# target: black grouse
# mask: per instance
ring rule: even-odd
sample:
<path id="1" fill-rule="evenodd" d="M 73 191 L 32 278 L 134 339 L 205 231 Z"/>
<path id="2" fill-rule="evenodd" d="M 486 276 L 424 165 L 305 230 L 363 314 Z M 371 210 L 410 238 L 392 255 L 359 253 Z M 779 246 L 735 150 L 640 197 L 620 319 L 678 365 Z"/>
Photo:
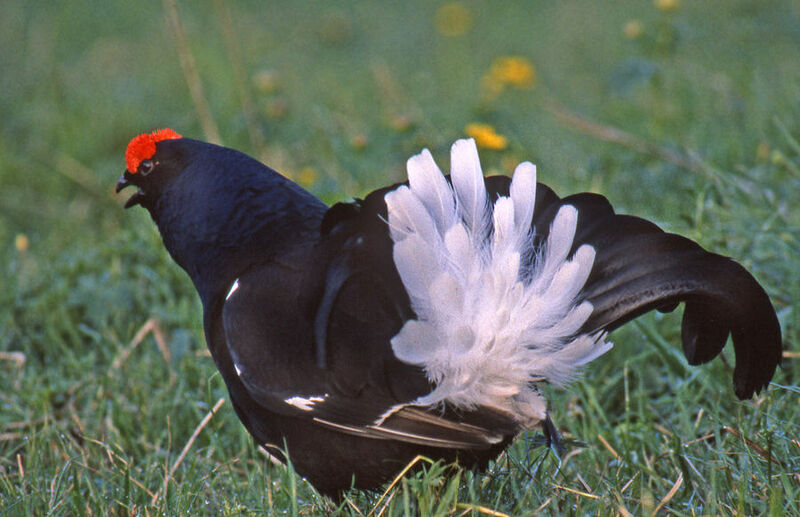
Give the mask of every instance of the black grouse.
<path id="1" fill-rule="evenodd" d="M 733 385 L 736 396 L 745 400 L 769 384 L 781 357 L 781 331 L 774 308 L 762 287 L 738 262 L 706 251 L 688 238 L 665 232 L 644 218 L 616 214 L 604 196 L 583 192 L 562 198 L 536 180 L 535 166 L 522 162 L 512 177 L 483 177 L 475 142 L 461 139 L 452 146 L 450 176 L 443 176 L 427 149 L 408 160 L 408 182 L 376 190 L 361 200 L 327 206 L 290 180 L 241 152 L 159 130 L 133 138 L 126 152 L 127 169 L 116 185 L 117 192 L 131 184 L 139 189 L 124 206 L 141 205 L 149 211 L 171 256 L 190 276 L 203 303 L 205 338 L 241 421 L 257 442 L 281 459 L 286 449 L 296 470 L 323 493 L 334 496 L 348 487 L 375 488 L 395 475 L 417 455 L 483 467 L 524 430 L 540 428 L 554 438 L 546 402 L 537 387 L 545 383 L 563 386 L 586 364 L 610 349 L 606 334 L 649 310 L 672 311 L 683 301 L 682 344 L 689 364 L 703 364 L 718 355 L 731 334 L 736 356 Z"/>

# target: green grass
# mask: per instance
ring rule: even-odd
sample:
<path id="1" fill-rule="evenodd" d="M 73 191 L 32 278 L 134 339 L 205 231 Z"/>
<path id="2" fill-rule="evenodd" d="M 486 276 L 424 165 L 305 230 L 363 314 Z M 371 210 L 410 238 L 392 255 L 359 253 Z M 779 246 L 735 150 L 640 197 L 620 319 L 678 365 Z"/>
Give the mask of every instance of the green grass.
<path id="1" fill-rule="evenodd" d="M 204 121 L 191 98 L 165 7 L 161 2 L 35 3 L 7 0 L 0 4 L 0 187 L 0 386 L 0 512 L 8 515 L 303 514 L 337 511 L 343 514 L 509 514 L 607 514 L 800 515 L 800 359 L 798 353 L 800 286 L 800 8 L 796 2 L 771 0 L 685 2 L 674 12 L 661 12 L 649 1 L 499 3 L 475 0 L 461 3 L 473 20 L 466 34 L 446 37 L 436 29 L 437 2 L 259 2 L 179 4 L 180 16 L 212 116 Z M 769 390 L 750 402 L 736 401 L 730 382 L 733 353 L 697 369 L 688 367 L 680 352 L 679 315 L 648 315 L 614 333 L 615 350 L 594 362 L 570 389 L 550 393 L 553 418 L 569 444 L 560 462 L 543 448 L 536 432 L 522 437 L 485 474 L 432 464 L 398 482 L 386 495 L 355 492 L 337 509 L 286 468 L 273 466 L 255 448 L 226 401 L 199 434 L 173 476 L 167 474 L 203 418 L 226 391 L 204 347 L 198 301 L 187 277 L 170 260 L 144 210 L 124 211 L 112 190 L 130 137 L 163 125 L 198 139 L 214 124 L 224 144 L 260 157 L 294 178 L 317 178 L 308 188 L 330 203 L 402 179 L 405 159 L 427 145 L 446 168 L 448 146 L 470 122 L 488 123 L 509 139 L 508 149 L 482 153 L 485 170 L 502 173 L 524 158 L 538 163 L 540 179 L 563 194 L 586 189 L 604 193 L 620 211 L 644 216 L 742 262 L 763 283 L 778 311 L 789 353 Z M 511 88 L 489 99 L 481 81 L 497 56 L 520 55 L 536 66 L 537 84 L 530 91 Z M 130 349 L 136 331 L 151 317 L 158 318 L 170 352 L 164 356 L 151 335 Z M 633 19 L 644 26 L 640 39 L 626 39 L 622 27 Z M 600 125 L 564 122 L 567 111 Z M 613 127 L 636 136 L 633 142 L 614 136 Z M 19 251 L 14 241 L 24 233 L 30 245 Z"/>

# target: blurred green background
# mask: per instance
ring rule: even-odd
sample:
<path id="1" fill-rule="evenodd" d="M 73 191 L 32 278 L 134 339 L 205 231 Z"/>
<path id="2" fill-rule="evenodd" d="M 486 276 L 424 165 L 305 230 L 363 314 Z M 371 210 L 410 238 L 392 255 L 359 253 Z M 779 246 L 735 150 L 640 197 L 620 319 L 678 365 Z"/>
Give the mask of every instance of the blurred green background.
<path id="1" fill-rule="evenodd" d="M 203 348 L 199 304 L 187 278 L 171 262 L 144 210 L 123 211 L 124 196 L 112 194 L 128 141 L 139 133 L 168 126 L 189 137 L 216 141 L 258 157 L 330 203 L 403 179 L 405 159 L 427 146 L 446 170 L 450 143 L 468 133 L 479 138 L 486 173 L 510 173 L 521 159 L 536 162 L 541 180 L 563 194 L 589 189 L 606 195 L 620 211 L 644 216 L 745 264 L 763 284 L 779 310 L 788 355 L 769 395 L 754 404 L 733 401 L 728 361 L 689 371 L 680 355 L 677 316 L 652 316 L 614 334 L 618 349 L 599 360 L 569 392 L 554 395 L 557 425 L 588 443 L 594 458 L 556 477 L 554 463 L 548 459 L 545 478 L 475 489 L 467 473 L 454 495 L 435 484 L 408 485 L 386 511 L 463 511 L 469 503 L 518 514 L 545 505 L 558 511 L 622 507 L 645 513 L 655 509 L 680 472 L 683 488 L 663 506 L 676 513 L 797 511 L 800 463 L 797 336 L 800 241 L 800 2 L 787 0 L 494 2 L 477 0 L 454 2 L 171 2 L 33 2 L 3 0 L 0 13 L 0 276 L 0 507 L 12 513 L 196 512 L 317 511 L 325 504 L 297 479 L 264 463 L 225 405 L 174 478 L 177 489 L 156 494 L 175 456 L 204 414 L 226 392 Z M 128 343 L 150 316 L 160 320 L 169 354 L 159 350 L 148 336 L 138 349 Z M 680 458 L 683 442 L 710 433 L 691 466 L 679 459 L 659 470 L 652 458 Z M 780 455 L 782 464 L 767 460 L 742 437 Z M 361 493 L 353 505 L 368 513 L 377 500 Z M 597 496 L 597 500 L 552 488 L 554 483 Z M 600 432 L 623 457 L 619 459 L 595 439 Z M 271 476 L 283 481 L 272 498 Z M 638 470 L 632 489 L 621 490 Z M 447 504 L 428 508 L 428 499 Z"/>
<path id="2" fill-rule="evenodd" d="M 797 2 L 689 2 L 665 13 L 650 2 L 521 2 L 498 6 L 490 2 L 466 2 L 452 29 L 436 18 L 439 2 L 324 2 L 205 2 L 180 4 L 180 19 L 221 143 L 259 156 L 289 175 L 311 166 L 321 177 L 312 189 L 332 199 L 340 198 L 343 182 L 352 196 L 401 177 L 405 159 L 424 145 L 441 154 L 471 121 L 489 123 L 510 139 L 507 155 L 537 161 L 544 180 L 558 187 L 596 188 L 637 209 L 650 187 L 693 187 L 691 179 L 674 179 L 685 171 L 662 171 L 643 157 L 621 157 L 622 150 L 564 128 L 545 109 L 550 100 L 656 143 L 695 152 L 715 166 L 726 168 L 756 162 L 759 142 L 769 145 L 778 134 L 775 117 L 792 130 L 796 117 L 800 52 Z M 119 224 L 123 213 L 106 204 L 107 192 L 122 168 L 121 156 L 132 135 L 167 125 L 191 137 L 206 138 L 181 65 L 168 10 L 159 2 L 5 2 L 0 9 L 2 142 L 0 161 L 4 242 L 24 231 L 38 244 L 67 228 L 104 232 Z M 497 57 L 520 56 L 536 67 L 533 89 L 510 88 L 488 100 L 481 82 Z M 669 201 L 651 206 L 662 218 L 691 203 L 685 195 L 678 205 Z M 489 166 L 499 169 L 500 157 L 489 156 Z M 354 138 L 364 136 L 365 146 L 351 145 Z"/>

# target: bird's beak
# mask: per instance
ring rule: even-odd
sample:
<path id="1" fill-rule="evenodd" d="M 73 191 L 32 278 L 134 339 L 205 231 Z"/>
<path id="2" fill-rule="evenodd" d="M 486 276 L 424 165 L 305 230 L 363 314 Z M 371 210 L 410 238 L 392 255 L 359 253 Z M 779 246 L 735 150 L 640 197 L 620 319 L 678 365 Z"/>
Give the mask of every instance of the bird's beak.
<path id="1" fill-rule="evenodd" d="M 124 208 L 126 209 L 141 203 L 142 199 L 145 197 L 143 192 L 139 190 L 130 197 L 125 203 Z M 121 175 L 116 184 L 115 192 L 118 193 L 125 188 L 132 184 L 126 176 L 128 175 L 126 172 Z"/>
<path id="2" fill-rule="evenodd" d="M 117 193 L 118 193 L 125 188 L 131 184 L 129 180 L 126 177 L 126 173 L 123 173 L 118 180 L 116 184 L 115 191 Z"/>

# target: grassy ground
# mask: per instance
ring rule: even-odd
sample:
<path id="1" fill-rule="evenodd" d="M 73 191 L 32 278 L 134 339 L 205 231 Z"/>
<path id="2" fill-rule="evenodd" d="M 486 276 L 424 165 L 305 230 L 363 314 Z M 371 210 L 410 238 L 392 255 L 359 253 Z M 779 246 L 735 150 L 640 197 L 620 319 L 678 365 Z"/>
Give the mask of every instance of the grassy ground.
<path id="1" fill-rule="evenodd" d="M 0 4 L 0 252 L 0 490 L 0 512 L 11 515 L 304 514 L 337 511 L 345 515 L 380 514 L 560 514 L 797 515 L 800 496 L 800 361 L 798 350 L 800 287 L 800 4 L 770 0 L 678 2 L 488 2 L 249 2 L 179 3 L 177 18 L 170 1 L 41 3 L 6 0 Z M 605 194 L 621 211 L 645 216 L 743 262 L 765 286 L 779 313 L 788 353 L 769 390 L 750 402 L 737 402 L 730 387 L 732 353 L 701 368 L 689 368 L 679 351 L 679 315 L 649 315 L 614 333 L 615 350 L 595 362 L 569 390 L 552 392 L 552 416 L 570 444 L 560 462 L 543 448 L 535 432 L 523 437 L 485 473 L 475 474 L 436 464 L 397 483 L 385 495 L 355 492 L 337 509 L 321 498 L 301 479 L 261 456 L 237 421 L 202 340 L 199 303 L 187 278 L 170 260 L 143 209 L 125 213 L 112 190 L 128 139 L 143 131 L 168 125 L 187 136 L 217 140 L 262 158 L 329 201 L 360 194 L 401 178 L 405 159 L 425 145 L 444 163 L 449 145 L 471 123 L 486 123 L 507 140 L 505 148 L 482 153 L 486 170 L 506 173 L 522 158 L 537 162 L 541 179 L 562 194 L 587 189 Z M 160 330 L 135 341 L 136 332 L 152 317 Z"/>

